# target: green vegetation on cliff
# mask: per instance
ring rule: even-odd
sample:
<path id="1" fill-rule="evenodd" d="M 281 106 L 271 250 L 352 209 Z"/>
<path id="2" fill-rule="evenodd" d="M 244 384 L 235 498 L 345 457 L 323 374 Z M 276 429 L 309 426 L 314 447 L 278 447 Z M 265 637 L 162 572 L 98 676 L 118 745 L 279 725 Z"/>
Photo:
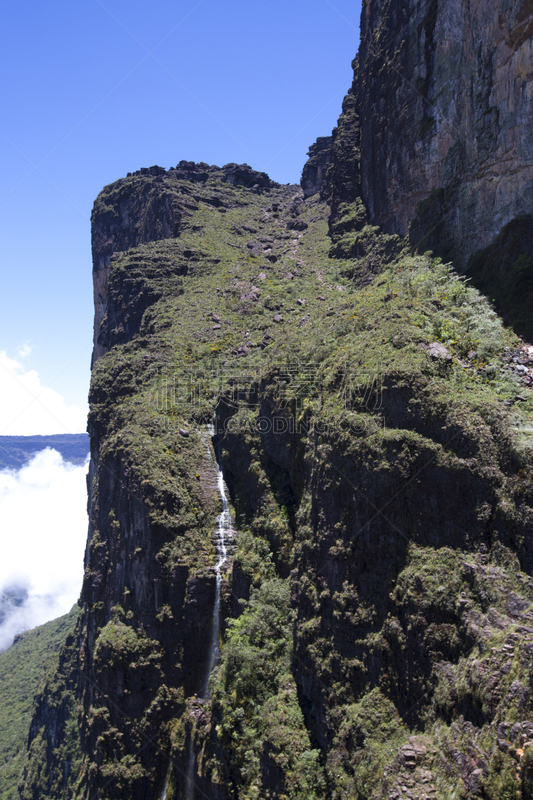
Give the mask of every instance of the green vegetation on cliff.
<path id="1" fill-rule="evenodd" d="M 25 633 L 17 636 L 13 645 L 0 656 L 0 800 L 15 800 L 18 796 L 17 785 L 24 762 L 30 726 L 34 696 L 47 675 L 57 668 L 57 653 L 67 637 L 73 630 L 80 610 L 76 604 L 69 614 Z"/>
<path id="2" fill-rule="evenodd" d="M 54 783 L 55 798 L 143 798 L 161 793 L 169 775 L 168 800 L 184 798 L 192 770 L 196 795 L 230 800 L 411 797 L 465 798 L 476 792 L 494 800 L 532 781 L 526 756 L 533 710 L 528 690 L 530 628 L 533 502 L 531 394 L 501 356 L 523 346 L 503 325 L 486 299 L 438 259 L 410 253 L 403 241 L 367 224 L 359 202 L 338 203 L 328 229 L 329 207 L 315 196 L 304 201 L 298 187 L 232 187 L 216 173 L 194 183 L 176 179 L 180 192 L 192 199 L 176 237 L 144 243 L 112 256 L 106 276 L 106 308 L 98 333 L 103 352 L 94 365 L 91 392 L 91 526 L 77 660 L 62 665 L 64 679 L 77 704 L 57 722 L 57 740 L 68 743 L 76 716 L 82 754 L 67 777 Z M 235 551 L 223 572 L 221 599 L 221 661 L 204 691 L 213 616 L 216 553 L 212 538 L 219 505 L 208 425 L 212 422 L 239 533 Z M 46 725 L 33 740 L 23 790 L 24 800 L 41 798 L 48 776 L 60 774 L 61 752 L 46 746 Z M 109 217 L 108 198 L 121 188 L 106 188 L 98 202 Z"/>

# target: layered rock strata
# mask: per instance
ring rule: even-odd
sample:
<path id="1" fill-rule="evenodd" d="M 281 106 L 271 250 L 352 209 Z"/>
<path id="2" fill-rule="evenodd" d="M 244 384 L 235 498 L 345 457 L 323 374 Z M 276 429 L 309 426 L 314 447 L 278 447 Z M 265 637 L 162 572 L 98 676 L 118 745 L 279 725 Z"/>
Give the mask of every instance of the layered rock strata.
<path id="1" fill-rule="evenodd" d="M 106 315 L 108 298 L 107 283 L 110 262 L 113 255 L 148 242 L 179 237 L 182 219 L 198 208 L 198 193 L 193 189 L 205 186 L 207 180 L 258 189 L 277 185 L 264 173 L 252 170 L 248 165 L 229 164 L 222 168 L 201 163 L 180 161 L 176 168 L 166 170 L 158 165 L 142 169 L 113 184 L 100 194 L 92 213 L 92 246 L 94 301 L 95 310 L 94 331 L 93 364 L 107 349 L 107 341 L 100 327 Z M 216 187 L 209 197 L 202 197 L 203 201 L 216 207 L 222 204 Z M 143 312 L 142 303 L 138 307 L 138 314 Z"/>
<path id="2" fill-rule="evenodd" d="M 509 221 L 533 210 L 533 6 L 530 0 L 463 2 L 456 0 L 427 0 L 403 3 L 378 0 L 364 3 L 361 19 L 361 40 L 351 93 L 360 125 L 360 192 L 373 224 L 380 225 L 385 232 L 410 236 L 413 245 L 427 249 L 436 247 L 464 268 L 471 254 L 490 244 Z M 340 126 L 352 126 L 351 118 L 342 116 Z"/>
<path id="3" fill-rule="evenodd" d="M 327 234 L 330 206 L 292 186 L 239 186 L 199 166 L 208 177 L 176 184 L 176 204 L 188 202 L 177 236 L 159 239 L 159 227 L 144 230 L 146 241 L 110 255 L 99 335 L 105 350 L 94 363 L 91 390 L 90 524 L 80 622 L 62 654 L 58 671 L 38 696 L 21 790 L 22 799 L 159 797 L 167 784 L 167 800 L 186 797 L 190 783 L 196 797 L 235 800 L 252 796 L 310 798 L 435 796 L 454 785 L 462 798 L 479 791 L 496 800 L 504 790 L 527 786 L 533 772 L 525 747 L 533 721 L 528 669 L 533 637 L 531 425 L 529 390 L 501 354 L 520 346 L 474 289 L 428 258 L 391 254 L 363 287 L 351 277 L 361 260 L 332 258 Z M 205 429 L 212 420 L 238 529 L 235 555 L 221 576 L 220 608 L 221 660 L 205 693 L 218 560 L 213 539 L 219 509 L 213 462 L 205 449 Z M 137 181 L 130 207 L 148 197 L 161 208 L 169 187 L 146 173 L 108 187 L 95 204 L 94 229 L 102 231 L 129 180 Z M 385 252 L 391 238 L 367 224 L 365 244 L 375 254 Z M 140 214 L 132 218 L 133 234 L 123 226 L 121 243 L 135 236 Z"/>
<path id="4" fill-rule="evenodd" d="M 80 622 L 62 653 L 57 671 L 38 696 L 20 792 L 22 800 L 112 798 L 323 800 L 455 797 L 533 797 L 533 695 L 530 687 L 533 646 L 533 413 L 529 350 L 501 321 L 485 299 L 438 259 L 413 253 L 403 235 L 454 255 L 459 266 L 510 221 L 517 258 L 531 221 L 515 226 L 511 220 L 531 207 L 529 88 L 530 4 L 457 4 L 451 0 L 423 0 L 417 3 L 365 2 L 356 76 L 335 132 L 312 147 L 302 186 L 281 186 L 243 164 L 216 168 L 182 161 L 175 170 L 144 169 L 105 188 L 94 207 L 95 348 L 91 392 L 90 524 Z M 205 685 L 218 573 L 214 535 L 219 508 L 212 458 L 206 453 L 205 430 L 212 422 L 239 533 L 233 558 L 220 575 L 220 662 Z"/>
<path id="5" fill-rule="evenodd" d="M 309 197 L 319 192 L 324 200 L 325 197 L 324 191 L 327 186 L 326 178 L 327 170 L 330 161 L 330 153 L 332 137 L 319 137 L 315 143 L 310 146 L 308 153 L 308 159 L 302 171 L 301 185 L 305 197 Z"/>

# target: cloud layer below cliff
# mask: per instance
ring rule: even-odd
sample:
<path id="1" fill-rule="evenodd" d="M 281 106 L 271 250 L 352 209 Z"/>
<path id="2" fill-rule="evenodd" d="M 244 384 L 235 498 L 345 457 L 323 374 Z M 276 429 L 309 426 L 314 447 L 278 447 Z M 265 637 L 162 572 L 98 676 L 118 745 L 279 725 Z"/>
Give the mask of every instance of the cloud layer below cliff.
<path id="1" fill-rule="evenodd" d="M 49 387 L 43 386 L 36 371 L 26 370 L 20 362 L 9 357 L 5 351 L 0 351 L 0 418 L 1 422 L 0 435 L 43 435 L 59 433 L 77 433 L 85 431 L 86 426 L 87 408 L 73 405 L 68 406 L 62 396 Z M 21 358 L 29 353 L 22 351 Z"/>
<path id="2" fill-rule="evenodd" d="M 87 466 L 75 466 L 65 462 L 56 451 L 48 449 L 36 455 L 28 465 L 17 472 L 7 470 L 0 473 L 0 651 L 10 646 L 15 635 L 68 612 L 79 597 L 83 572 L 83 555 L 87 532 L 86 495 L 86 480 Z"/>

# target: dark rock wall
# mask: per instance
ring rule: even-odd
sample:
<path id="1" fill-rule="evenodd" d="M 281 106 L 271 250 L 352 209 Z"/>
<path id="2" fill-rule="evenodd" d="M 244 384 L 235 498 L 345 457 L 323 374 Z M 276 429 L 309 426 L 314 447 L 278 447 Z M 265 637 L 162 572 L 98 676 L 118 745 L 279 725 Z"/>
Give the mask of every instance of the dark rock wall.
<path id="1" fill-rule="evenodd" d="M 93 364 L 110 346 L 105 331 L 100 330 L 108 309 L 108 273 L 112 256 L 143 244 L 178 237 L 183 219 L 197 209 L 198 194 L 194 191 L 195 185 L 202 187 L 208 179 L 214 177 L 233 186 L 261 189 L 277 185 L 265 173 L 254 171 L 247 165 L 228 164 L 222 168 L 201 163 L 181 161 L 176 167 L 167 171 L 157 166 L 142 169 L 106 187 L 96 199 L 91 217 L 93 272 L 93 292 L 95 305 Z M 141 315 L 154 298 L 136 299 L 137 315 Z M 207 200 L 216 207 L 221 203 L 215 193 Z M 117 324 L 116 311 L 110 310 L 113 317 L 111 324 Z"/>
<path id="2" fill-rule="evenodd" d="M 304 166 L 302 173 L 301 184 L 305 197 L 309 197 L 317 193 L 324 197 L 324 191 L 327 187 L 326 178 L 326 174 L 330 159 L 331 137 L 319 137 L 315 143 L 310 146 L 308 153 L 308 160 Z"/>
<path id="3" fill-rule="evenodd" d="M 311 147 L 300 188 L 279 186 L 243 164 L 221 168 L 181 161 L 176 170 L 144 169 L 104 189 L 93 208 L 95 342 L 91 397 L 90 529 L 86 555 L 82 619 L 63 657 L 55 683 L 38 698 L 22 797 L 140 798 L 160 796 L 171 758 L 170 800 L 185 796 L 190 752 L 197 794 L 221 800 L 261 797 L 314 800 L 368 797 L 438 796 L 437 792 L 498 800 L 530 785 L 533 759 L 514 745 L 533 745 L 533 706 L 529 678 L 533 643 L 531 400 L 516 375 L 505 374 L 500 355 L 520 346 L 477 293 L 430 259 L 404 256 L 397 233 L 446 250 L 461 264 L 508 221 L 531 206 L 530 4 L 386 1 L 363 4 L 361 48 L 337 129 Z M 213 532 L 218 506 L 212 461 L 201 433 L 215 412 L 218 443 L 240 532 L 236 554 L 221 583 L 222 661 L 206 699 L 205 682 L 215 591 Z M 350 388 L 359 367 L 372 377 L 371 394 Z M 193 380 L 179 400 L 168 403 L 184 373 Z M 76 766 L 57 779 L 70 752 L 79 754 Z M 355 281 L 361 260 L 368 262 L 365 284 Z M 291 419 L 303 428 L 274 428 Z"/>
<path id="4" fill-rule="evenodd" d="M 195 202 L 180 194 L 180 184 L 168 179 L 164 171 L 159 172 L 160 168 L 152 168 L 153 174 L 147 170 L 142 176 L 137 174 L 117 182 L 101 193 L 95 203 L 92 215 L 92 244 L 94 297 L 95 311 L 93 364 L 107 349 L 100 339 L 100 326 L 107 310 L 107 285 L 108 271 L 112 255 L 147 242 L 178 236 L 183 214 L 196 207 Z"/>
<path id="5" fill-rule="evenodd" d="M 268 186 L 243 167 L 229 168 L 237 185 L 204 167 L 186 167 L 192 178 L 176 180 L 180 197 L 198 206 L 182 216 L 179 236 L 145 242 L 110 256 L 106 279 L 106 311 L 99 328 L 105 351 L 94 363 L 90 397 L 91 468 L 89 478 L 90 528 L 86 554 L 81 620 L 53 679 L 38 697 L 21 794 L 23 799 L 134 800 L 160 796 L 171 762 L 170 800 L 185 797 L 191 751 L 196 795 L 222 800 L 262 797 L 318 800 L 369 795 L 382 800 L 408 784 L 421 795 L 423 785 L 460 786 L 462 799 L 482 774 L 496 782 L 487 799 L 500 800 L 502 764 L 517 787 L 515 756 L 496 745 L 496 725 L 533 724 L 533 706 L 528 688 L 533 606 L 532 498 L 530 401 L 498 360 L 507 343 L 519 347 L 478 294 L 428 258 L 401 258 L 361 287 L 352 281 L 353 259 L 330 258 L 329 205 L 295 187 Z M 216 584 L 213 536 L 219 504 L 205 426 L 213 416 L 239 535 L 221 585 L 222 660 L 208 697 L 205 690 Z M 374 253 L 390 238 L 366 222 L 358 203 L 356 108 L 349 95 L 331 145 L 338 232 L 347 236 L 354 213 Z M 139 196 L 168 189 L 150 173 L 136 177 Z M 434 348 L 437 322 L 455 326 L 446 343 Z M 470 319 L 482 326 L 475 335 L 484 357 L 472 353 Z M 523 646 L 512 650 L 516 625 L 524 627 Z M 477 674 L 497 674 L 501 693 Z M 104 191 L 110 197 L 121 191 L 121 182 Z"/>
<path id="6" fill-rule="evenodd" d="M 488 245 L 510 220 L 533 210 L 533 124 L 532 103 L 533 7 L 530 0 L 505 0 L 497 4 L 487 1 L 429 0 L 414 2 L 383 0 L 372 2 L 363 3 L 360 48 L 356 63 L 352 90 L 360 127 L 360 168 L 361 194 L 372 222 L 387 232 L 405 235 L 410 231 L 411 243 L 424 249 L 438 248 L 463 268 L 473 252 Z M 340 122 L 340 128 L 353 125 L 345 113 Z"/>

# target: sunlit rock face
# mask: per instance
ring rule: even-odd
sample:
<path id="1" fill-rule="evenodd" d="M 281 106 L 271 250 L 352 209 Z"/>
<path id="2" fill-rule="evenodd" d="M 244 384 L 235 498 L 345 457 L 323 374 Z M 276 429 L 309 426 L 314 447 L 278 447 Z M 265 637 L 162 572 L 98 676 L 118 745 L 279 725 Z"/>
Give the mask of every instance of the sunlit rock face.
<path id="1" fill-rule="evenodd" d="M 533 3 L 529 0 L 479 0 L 469 3 L 458 0 L 433 0 L 390 2 L 365 0 L 362 16 L 361 42 L 352 89 L 360 123 L 360 190 L 372 221 L 389 233 L 407 234 L 411 223 L 411 240 L 425 249 L 436 246 L 463 266 L 473 252 L 488 245 L 510 220 L 533 209 L 533 81 Z M 345 117 L 340 124 L 353 125 L 353 121 Z"/>
<path id="2" fill-rule="evenodd" d="M 198 200 L 205 200 L 202 190 L 211 178 L 232 186 L 261 190 L 277 186 L 265 173 L 253 170 L 248 165 L 228 164 L 221 168 L 203 163 L 197 163 L 181 160 L 176 167 L 168 170 L 158 166 L 143 168 L 105 187 L 96 199 L 91 216 L 92 234 L 94 316 L 94 333 L 93 364 L 116 342 L 109 339 L 109 331 L 114 330 L 127 336 L 137 327 L 143 312 L 155 297 L 136 298 L 129 311 L 126 315 L 108 295 L 109 268 L 114 256 L 147 243 L 179 238 L 182 227 L 182 222 L 198 209 Z M 216 208 L 222 204 L 219 198 L 208 192 L 207 202 Z M 129 285 L 124 287 L 127 294 L 134 292 L 133 280 L 129 279 Z"/>
<path id="3" fill-rule="evenodd" d="M 182 161 L 175 169 L 147 168 L 107 186 L 96 200 L 92 218 L 95 289 L 95 346 L 90 398 L 89 529 L 80 621 L 36 703 L 20 800 L 55 798 L 270 800 L 427 797 L 530 797 L 533 783 L 533 696 L 530 689 L 533 646 L 533 353 L 501 323 L 487 301 L 444 264 L 429 256 L 407 254 L 401 235 L 452 255 L 459 265 L 530 206 L 529 6 L 431 0 L 365 3 L 355 78 L 335 131 L 312 146 L 300 186 L 280 186 L 243 164 L 219 168 Z M 220 515 L 230 507 L 236 527 L 235 552 L 221 564 Z M 215 451 L 229 491 L 221 493 Z"/>

